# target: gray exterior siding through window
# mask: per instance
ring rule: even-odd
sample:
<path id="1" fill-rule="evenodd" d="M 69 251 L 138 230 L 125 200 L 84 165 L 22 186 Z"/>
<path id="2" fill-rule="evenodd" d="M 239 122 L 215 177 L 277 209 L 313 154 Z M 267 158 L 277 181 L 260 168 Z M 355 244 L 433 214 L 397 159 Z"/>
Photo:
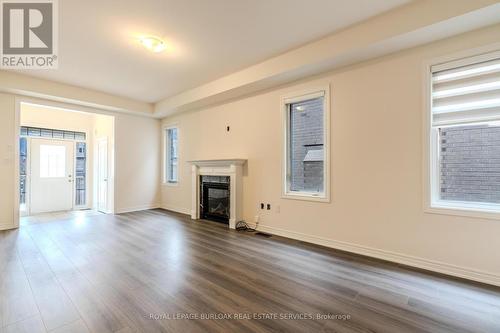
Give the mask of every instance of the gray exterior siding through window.
<path id="1" fill-rule="evenodd" d="M 324 129 L 324 97 L 294 103 L 290 105 L 290 162 L 290 190 L 295 191 L 322 192 L 324 185 L 324 163 L 323 159 Z"/>
<path id="2" fill-rule="evenodd" d="M 440 195 L 442 200 L 468 201 L 477 202 L 500 203 L 500 126 L 476 125 L 469 125 L 465 126 L 449 127 L 440 129 Z"/>

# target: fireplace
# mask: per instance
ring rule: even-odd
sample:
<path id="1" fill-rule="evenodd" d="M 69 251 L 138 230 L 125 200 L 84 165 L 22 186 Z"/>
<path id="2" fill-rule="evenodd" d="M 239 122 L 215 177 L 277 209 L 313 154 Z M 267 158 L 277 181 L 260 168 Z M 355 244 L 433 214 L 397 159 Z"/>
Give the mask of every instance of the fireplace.
<path id="1" fill-rule="evenodd" d="M 200 218 L 210 220 L 226 223 L 229 223 L 230 213 L 230 176 L 223 176 L 201 175 L 200 178 Z"/>
<path id="2" fill-rule="evenodd" d="M 235 229 L 236 222 L 242 220 L 243 175 L 246 159 L 221 159 L 217 160 L 197 160 L 189 161 L 191 164 L 191 182 L 192 186 L 191 197 L 191 217 L 193 220 L 202 219 L 209 219 L 224 222 L 230 229 Z"/>

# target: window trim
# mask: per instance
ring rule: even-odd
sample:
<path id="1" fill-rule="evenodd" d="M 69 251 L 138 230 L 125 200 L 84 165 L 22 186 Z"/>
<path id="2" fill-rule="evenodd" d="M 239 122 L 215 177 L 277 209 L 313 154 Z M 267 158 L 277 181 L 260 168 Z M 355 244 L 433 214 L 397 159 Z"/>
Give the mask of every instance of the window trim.
<path id="1" fill-rule="evenodd" d="M 432 68 L 446 69 L 464 65 L 489 58 L 493 58 L 500 53 L 500 43 L 496 43 L 486 46 L 467 50 L 457 53 L 424 61 L 423 66 L 423 88 L 424 106 L 425 110 L 423 120 L 424 133 L 423 140 L 423 192 L 424 196 L 423 201 L 423 209 L 424 213 L 500 220 L 500 204 L 476 203 L 467 202 L 439 200 L 438 187 L 439 189 L 439 178 L 437 173 L 439 172 L 438 143 L 438 135 L 436 126 L 433 127 L 432 114 Z M 492 117 L 486 114 L 484 115 L 479 114 L 473 117 L 460 117 L 453 121 L 449 121 L 446 125 L 442 123 L 433 124 L 440 126 L 449 126 L 472 122 L 477 123 L 500 120 L 500 115 Z"/>
<path id="2" fill-rule="evenodd" d="M 180 179 L 180 172 L 179 164 L 180 158 L 179 149 L 180 131 L 179 127 L 177 123 L 174 123 L 166 125 L 162 127 L 163 135 L 163 164 L 164 166 L 162 172 L 163 175 L 162 180 L 162 184 L 168 186 L 178 186 Z M 168 167 L 169 169 L 168 162 L 168 137 L 167 133 L 169 129 L 177 129 L 177 150 L 178 154 L 177 159 L 177 177 L 176 181 L 168 181 Z"/>
<path id="3" fill-rule="evenodd" d="M 288 199 L 330 203 L 330 111 L 330 84 L 327 85 L 286 94 L 282 96 L 280 105 L 282 121 L 282 156 L 281 167 L 282 171 L 281 180 L 282 193 L 281 198 Z M 296 192 L 289 191 L 289 176 L 288 178 L 289 163 L 288 159 L 289 153 L 289 113 L 288 104 L 294 103 L 314 98 L 321 95 L 324 97 L 323 123 L 324 141 L 323 145 L 324 157 L 324 192 L 320 195 L 315 192 Z"/>

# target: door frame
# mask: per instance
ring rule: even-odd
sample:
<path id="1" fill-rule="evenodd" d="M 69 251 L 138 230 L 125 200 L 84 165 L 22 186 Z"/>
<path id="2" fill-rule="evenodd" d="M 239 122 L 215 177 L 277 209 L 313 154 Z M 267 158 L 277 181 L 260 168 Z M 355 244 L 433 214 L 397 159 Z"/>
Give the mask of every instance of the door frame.
<path id="1" fill-rule="evenodd" d="M 110 116 L 113 118 L 113 128 L 112 135 L 110 139 L 112 143 L 111 150 L 111 156 L 108 150 L 108 160 L 111 164 L 111 168 L 107 167 L 113 176 L 115 173 L 115 162 L 114 164 L 115 154 L 114 144 L 115 140 L 115 113 L 104 110 L 96 109 L 85 106 L 76 105 L 62 102 L 51 101 L 35 97 L 21 96 L 14 96 L 14 107 L 15 111 L 14 118 L 14 126 L 13 136 L 14 142 L 11 148 L 13 152 L 14 169 L 14 173 L 13 177 L 14 181 L 13 188 L 14 203 L 13 210 L 13 221 L 12 228 L 18 228 L 20 223 L 20 200 L 19 196 L 20 190 L 20 179 L 19 175 L 20 153 L 19 141 L 20 137 L 20 124 L 21 104 L 32 104 L 69 111 L 73 111 Z M 115 183 L 113 179 L 111 188 L 108 184 L 108 190 L 111 190 L 112 199 L 108 208 L 111 214 L 115 213 L 114 197 L 115 189 Z M 87 163 L 89 163 L 89 159 L 87 158 Z"/>
<path id="2" fill-rule="evenodd" d="M 20 97 L 15 97 L 14 100 L 15 105 L 14 126 L 14 144 L 13 148 L 14 158 L 14 176 L 13 193 L 14 197 L 13 218 L 13 228 L 18 228 L 20 220 L 20 155 L 20 145 L 19 143 L 21 135 L 20 134 L 20 123 L 21 101 Z"/>
<path id="3" fill-rule="evenodd" d="M 109 196 L 110 188 L 109 181 L 110 177 L 109 162 L 110 164 L 109 157 L 109 142 L 108 137 L 99 137 L 101 138 L 96 138 L 95 143 L 95 148 L 96 168 L 95 176 L 96 180 L 96 201 L 95 206 L 97 211 L 108 214 L 110 212 L 109 205 Z M 99 147 L 103 142 L 106 147 L 106 172 L 107 176 L 106 181 L 106 195 L 105 210 L 101 211 L 99 208 L 99 203 L 100 183 L 100 154 Z"/>

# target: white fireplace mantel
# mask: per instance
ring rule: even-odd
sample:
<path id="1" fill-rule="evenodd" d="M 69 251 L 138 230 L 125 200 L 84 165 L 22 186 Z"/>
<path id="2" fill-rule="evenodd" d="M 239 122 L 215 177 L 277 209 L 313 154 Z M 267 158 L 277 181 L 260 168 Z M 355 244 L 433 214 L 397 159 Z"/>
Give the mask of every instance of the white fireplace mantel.
<path id="1" fill-rule="evenodd" d="M 192 166 L 192 194 L 191 217 L 193 219 L 200 219 L 200 176 L 204 175 L 221 176 L 230 176 L 230 210 L 229 227 L 234 230 L 236 222 L 242 220 L 242 174 L 243 166 L 247 160 L 245 159 L 219 159 L 217 160 L 199 160 L 189 161 Z"/>

